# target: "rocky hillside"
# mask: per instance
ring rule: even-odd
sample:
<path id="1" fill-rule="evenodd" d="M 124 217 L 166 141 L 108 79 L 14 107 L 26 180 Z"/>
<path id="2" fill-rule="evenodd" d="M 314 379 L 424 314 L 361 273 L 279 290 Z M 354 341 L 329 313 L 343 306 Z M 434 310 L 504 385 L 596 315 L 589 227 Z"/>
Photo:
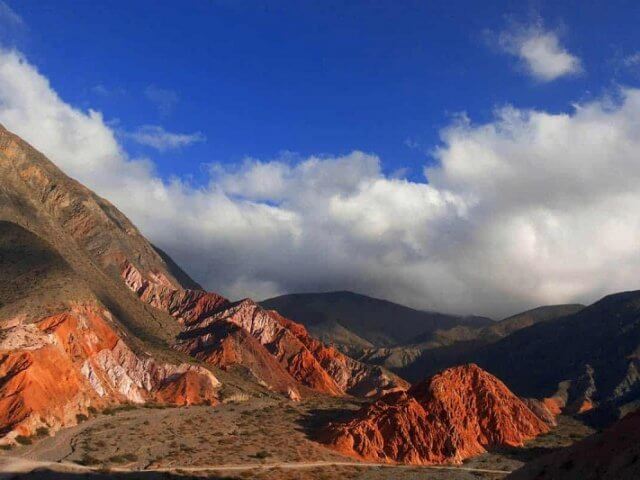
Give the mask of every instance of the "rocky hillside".
<path id="1" fill-rule="evenodd" d="M 502 446 L 522 446 L 525 441 L 549 430 L 549 426 L 499 380 L 473 364 L 448 369 L 413 387 L 407 391 L 388 394 L 377 401 L 362 408 L 348 421 L 329 425 L 323 435 L 325 442 L 342 453 L 369 460 L 418 464 L 445 463 L 460 463 L 465 459 L 485 452 L 487 448 Z"/>
<path id="2" fill-rule="evenodd" d="M 507 477 L 510 480 L 632 480 L 640 478 L 640 412 L 637 411 L 628 415 L 607 429 L 571 446 L 535 460 Z"/>
<path id="3" fill-rule="evenodd" d="M 93 411 L 122 403 L 215 404 L 220 383 L 213 373 L 200 366 L 162 361 L 142 351 L 134 352 L 130 345 L 138 345 L 117 322 L 114 312 L 107 308 L 68 263 L 46 242 L 15 223 L 0 221 L 0 278 L 6 279 L 0 285 L 0 443 L 11 443 L 19 435 L 29 435 L 41 428 L 51 432 L 65 426 L 73 425 Z"/>
<path id="4" fill-rule="evenodd" d="M 0 272 L 7 281 L 0 283 L 0 401 L 4 408 L 0 428 L 4 442 L 44 426 L 51 431 L 86 417 L 87 412 L 120 403 L 166 402 L 176 404 L 215 403 L 220 382 L 206 366 L 227 368 L 238 364 L 251 372 L 262 388 L 272 389 L 298 399 L 307 389 L 335 395 L 356 394 L 377 395 L 406 386 L 403 381 L 377 367 L 367 367 L 311 339 L 302 328 L 272 312 L 268 312 L 247 300 L 235 305 L 217 294 L 205 292 L 164 253 L 154 248 L 116 207 L 70 178 L 24 141 L 0 127 Z M 183 363 L 191 353 L 193 364 Z"/>
<path id="5" fill-rule="evenodd" d="M 413 343 L 391 347 L 365 348 L 358 352 L 357 358 L 362 361 L 383 366 L 414 382 L 418 381 L 442 369 L 454 365 L 476 361 L 477 354 L 489 345 L 498 341 L 519 330 L 535 324 L 554 320 L 580 311 L 584 306 L 575 304 L 538 307 L 483 326 L 458 325 L 447 329 L 440 329 L 414 337 Z"/>
<path id="6" fill-rule="evenodd" d="M 589 411 L 594 406 L 599 407 L 597 414 L 604 421 L 612 420 L 634 407 L 640 397 L 640 365 L 638 355 L 640 348 L 640 291 L 613 294 L 572 315 L 550 322 L 539 323 L 518 331 L 491 345 L 475 356 L 481 366 L 502 378 L 520 395 L 538 397 L 554 397 L 572 413 Z"/>
<path id="7" fill-rule="evenodd" d="M 257 380 L 270 388 L 285 393 L 293 398 L 299 398 L 301 394 L 300 386 L 331 395 L 379 396 L 390 391 L 407 388 L 406 382 L 378 367 L 365 365 L 350 358 L 333 348 L 325 345 L 311 337 L 303 326 L 285 318 L 273 310 L 266 310 L 248 298 L 239 302 L 231 302 L 218 295 L 201 291 L 174 289 L 161 275 L 153 274 L 146 278 L 131 264 L 125 264 L 122 271 L 123 280 L 142 300 L 171 314 L 184 326 L 177 340 L 176 348 L 197 358 L 223 368 L 237 364 L 247 366 Z"/>

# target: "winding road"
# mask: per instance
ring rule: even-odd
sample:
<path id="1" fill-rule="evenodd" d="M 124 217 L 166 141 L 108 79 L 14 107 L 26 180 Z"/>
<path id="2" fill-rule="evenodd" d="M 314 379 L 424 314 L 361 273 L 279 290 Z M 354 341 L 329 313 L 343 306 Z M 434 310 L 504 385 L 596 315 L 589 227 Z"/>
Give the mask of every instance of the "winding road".
<path id="1" fill-rule="evenodd" d="M 512 471 L 475 468 L 460 466 L 438 466 L 400 465 L 396 464 L 341 461 L 317 461 L 315 462 L 291 462 L 256 464 L 238 464 L 191 466 L 164 468 L 150 468 L 142 470 L 123 467 L 113 467 L 109 469 L 114 472 L 130 473 L 140 471 L 165 472 L 169 473 L 178 471 L 185 472 L 219 472 L 280 469 L 305 469 L 338 466 L 365 468 L 391 468 L 459 471 L 506 475 Z M 27 473 L 38 468 L 48 468 L 55 471 L 68 472 L 89 472 L 95 469 L 68 462 L 48 462 L 33 460 L 22 457 L 0 456 L 0 478 L 7 478 L 18 473 Z"/>

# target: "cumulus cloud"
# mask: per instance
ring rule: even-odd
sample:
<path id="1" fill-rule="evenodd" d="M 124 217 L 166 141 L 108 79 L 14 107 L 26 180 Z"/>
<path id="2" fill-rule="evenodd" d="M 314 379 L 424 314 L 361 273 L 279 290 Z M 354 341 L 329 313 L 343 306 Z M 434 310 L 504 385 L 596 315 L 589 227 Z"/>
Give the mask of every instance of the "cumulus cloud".
<path id="1" fill-rule="evenodd" d="M 111 200 L 135 222 L 144 233 L 208 287 L 234 298 L 249 295 L 264 297 L 283 292 L 350 289 L 403 302 L 417 307 L 500 316 L 540 304 L 593 300 L 608 292 L 637 288 L 640 265 L 640 161 L 640 90 L 627 89 L 614 96 L 578 105 L 568 114 L 503 107 L 488 124 L 475 124 L 463 115 L 441 132 L 441 144 L 434 154 L 438 163 L 425 169 L 425 182 L 410 181 L 385 175 L 375 154 L 356 151 L 344 156 L 312 156 L 304 159 L 289 155 L 273 160 L 248 159 L 237 165 L 211 165 L 207 186 L 197 188 L 179 180 L 163 181 L 153 172 L 153 162 L 129 158 L 98 111 L 80 111 L 61 100 L 46 79 L 17 52 L 0 52 L 0 121 L 40 149 L 68 173 Z"/>
<path id="2" fill-rule="evenodd" d="M 155 125 L 143 125 L 133 132 L 127 133 L 127 137 L 140 144 L 148 146 L 162 152 L 167 150 L 176 149 L 205 141 L 205 137 L 201 132 L 197 132 L 189 134 L 179 133 L 175 133 L 167 131 L 161 126 Z"/>
<path id="3" fill-rule="evenodd" d="M 538 81 L 547 82 L 563 77 L 577 74 L 582 71 L 582 64 L 578 57 L 570 53 L 562 46 L 556 33 L 543 28 L 542 24 L 540 22 L 529 26 L 514 25 L 499 34 L 497 39 L 499 47 L 505 52 L 519 58 L 527 72 Z"/>

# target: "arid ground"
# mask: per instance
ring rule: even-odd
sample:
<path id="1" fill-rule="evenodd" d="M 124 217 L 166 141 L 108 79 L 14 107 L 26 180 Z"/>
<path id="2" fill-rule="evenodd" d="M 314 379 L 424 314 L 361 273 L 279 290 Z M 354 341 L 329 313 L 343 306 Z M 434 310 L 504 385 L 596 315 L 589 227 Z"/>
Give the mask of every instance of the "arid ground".
<path id="1" fill-rule="evenodd" d="M 58 467 L 47 466 L 44 471 L 25 473 L 6 473 L 4 478 L 60 478 L 61 472 L 45 472 L 53 468 L 67 472 L 68 478 L 92 477 L 101 473 L 125 478 L 218 477 L 222 478 L 303 479 L 343 478 L 356 479 L 405 479 L 422 478 L 443 479 L 502 478 L 526 462 L 540 455 L 570 444 L 592 433 L 591 429 L 568 417 L 560 417 L 560 425 L 550 433 L 533 440 L 522 449 L 507 449 L 483 455 L 470 460 L 460 467 L 415 467 L 370 465 L 356 466 L 357 460 L 336 453 L 313 440 L 320 425 L 358 407 L 355 401 L 317 396 L 296 404 L 275 396 L 266 395 L 246 402 L 241 398 L 213 407 L 197 406 L 182 408 L 145 407 L 127 406 L 97 414 L 78 426 L 61 431 L 51 438 L 44 432 L 31 443 L 3 451 L 2 459 L 15 470 L 19 467 L 16 457 L 23 459 L 21 466 L 26 469 L 34 468 L 29 462 L 61 462 Z"/>

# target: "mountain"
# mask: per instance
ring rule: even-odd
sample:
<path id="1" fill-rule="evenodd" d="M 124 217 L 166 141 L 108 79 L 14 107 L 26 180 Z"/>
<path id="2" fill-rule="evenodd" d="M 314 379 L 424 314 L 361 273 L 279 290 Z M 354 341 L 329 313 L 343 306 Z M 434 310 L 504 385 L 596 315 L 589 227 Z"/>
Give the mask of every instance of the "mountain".
<path id="1" fill-rule="evenodd" d="M 637 411 L 626 416 L 602 432 L 593 435 L 571 446 L 545 456 L 527 464 L 506 478 L 511 480 L 634 480 L 640 477 L 640 412 Z"/>
<path id="2" fill-rule="evenodd" d="M 152 275 L 146 278 L 130 264 L 123 264 L 122 279 L 142 300 L 174 316 L 183 326 L 183 330 L 178 336 L 175 348 L 224 369 L 234 364 L 251 365 L 251 372 L 259 382 L 296 398 L 300 397 L 299 385 L 331 395 L 379 396 L 389 391 L 406 388 L 408 384 L 401 379 L 379 367 L 371 366 L 358 362 L 312 338 L 303 326 L 287 319 L 274 310 L 267 310 L 248 298 L 235 303 L 215 294 L 193 290 L 175 289 L 160 275 Z M 244 349 L 241 344 L 247 345 L 248 351 Z"/>
<path id="3" fill-rule="evenodd" d="M 503 379 L 520 395 L 530 397 L 553 397 L 571 412 L 584 412 L 599 405 L 600 414 L 609 411 L 614 418 L 625 412 L 626 404 L 634 405 L 640 397 L 640 290 L 610 295 L 576 313 L 553 321 L 539 323 L 518 331 L 478 352 L 475 359 L 480 365 Z"/>
<path id="4" fill-rule="evenodd" d="M 580 311 L 584 306 L 576 304 L 541 306 L 486 325 L 477 327 L 465 325 L 457 325 L 448 329 L 440 329 L 414 337 L 413 343 L 393 347 L 371 348 L 362 350 L 357 358 L 365 362 L 383 366 L 412 381 L 417 381 L 440 370 L 449 366 L 475 361 L 475 354 L 484 347 L 501 339 L 518 330 L 534 324 L 554 320 Z"/>
<path id="5" fill-rule="evenodd" d="M 230 386 L 244 384 L 234 376 L 236 367 L 249 374 L 257 388 L 278 391 L 295 400 L 312 391 L 336 396 L 353 395 L 376 396 L 408 386 L 404 381 L 380 368 L 359 363 L 311 338 L 303 327 L 248 300 L 234 303 L 212 292 L 205 292 L 163 252 L 149 243 L 121 211 L 60 171 L 55 165 L 21 139 L 0 126 L 0 273 L 5 281 L 0 284 L 0 434 L 2 443 L 12 443 L 18 435 L 30 435 L 42 427 L 52 431 L 82 421 L 93 411 L 124 403 L 217 404 L 223 376 Z"/>
<path id="6" fill-rule="evenodd" d="M 412 387 L 408 391 L 391 393 L 357 411 L 350 420 L 329 424 L 323 436 L 325 442 L 342 453 L 371 461 L 399 462 L 415 464 L 456 463 L 485 452 L 487 448 L 502 446 L 522 446 L 525 441 L 548 431 L 550 427 L 535 414 L 499 380 L 473 364 L 448 369 Z"/>
<path id="7" fill-rule="evenodd" d="M 52 431 L 71 425 L 88 416 L 90 411 L 124 403 L 215 404 L 220 383 L 213 373 L 201 366 L 163 361 L 140 350 L 141 342 L 134 341 L 116 320 L 114 311 L 107 308 L 83 278 L 46 242 L 15 223 L 0 221 L 0 278 L 4 279 L 0 287 L 0 434 L 7 443 L 21 435 L 29 435 L 42 428 Z"/>
<path id="8" fill-rule="evenodd" d="M 338 292 L 293 294 L 280 296 L 259 302 L 264 308 L 276 310 L 285 316 L 305 325 L 321 337 L 325 331 L 328 339 L 336 324 L 352 333 L 358 344 L 362 339 L 378 347 L 391 346 L 410 343 L 418 336 L 460 325 L 476 327 L 492 324 L 489 318 L 471 316 L 467 317 L 417 310 L 391 302 L 351 292 Z M 333 342 L 348 349 L 354 346 L 349 343 L 343 344 L 344 335 L 333 338 Z"/>
<path id="9" fill-rule="evenodd" d="M 160 402 L 178 404 L 215 403 L 220 382 L 209 369 L 187 363 L 166 348 L 171 337 L 180 331 L 171 316 L 151 310 L 136 299 L 119 279 L 117 265 L 122 258 L 130 258 L 143 269 L 162 271 L 175 282 L 164 262 L 151 246 L 113 206 L 63 174 L 49 161 L 19 138 L 0 127 L 0 278 L 4 278 L 0 286 L 0 432 L 5 442 L 45 426 L 50 432 L 86 417 L 90 410 L 120 403 Z"/>

